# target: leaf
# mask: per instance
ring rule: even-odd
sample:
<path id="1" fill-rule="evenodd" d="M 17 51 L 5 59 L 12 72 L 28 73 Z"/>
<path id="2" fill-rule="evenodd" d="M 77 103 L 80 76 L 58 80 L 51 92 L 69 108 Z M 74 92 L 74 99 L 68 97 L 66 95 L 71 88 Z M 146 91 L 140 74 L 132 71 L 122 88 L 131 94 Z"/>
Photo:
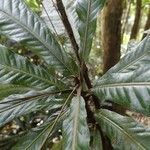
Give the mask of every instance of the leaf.
<path id="1" fill-rule="evenodd" d="M 73 68 L 69 67 L 70 65 L 70 61 L 72 61 L 68 56 L 66 52 L 61 48 L 59 44 L 51 33 L 50 31 L 44 22 L 39 16 L 35 14 L 29 9 L 28 8 L 22 0 L 1 0 L 0 11 L 0 33 L 15 41 L 19 42 L 27 47 L 34 53 L 47 62 L 47 64 L 51 65 L 55 68 L 63 71 L 71 73 L 73 72 Z"/>
<path id="2" fill-rule="evenodd" d="M 39 66 L 37 66 L 31 63 L 25 58 L 8 50 L 4 47 L 1 44 L 0 46 L 0 52 L 1 50 L 0 57 L 0 84 L 9 84 L 18 85 L 30 88 L 41 90 L 43 90 L 55 85 L 59 87 L 60 89 L 60 84 L 57 85 L 57 83 L 52 76 L 48 74 L 45 69 Z M 58 83 L 60 83 L 59 81 Z"/>
<path id="3" fill-rule="evenodd" d="M 41 5 L 40 7 L 41 2 L 40 1 L 42 0 L 25 0 L 28 5 L 30 6 L 32 10 L 38 13 L 42 12 L 41 11 Z"/>
<path id="4" fill-rule="evenodd" d="M 5 85 L 1 84 L 0 85 L 0 100 L 1 100 L 6 97 L 7 97 L 12 94 L 18 94 L 25 93 L 30 90 L 29 88 L 22 86 L 18 85 L 4 84 Z"/>
<path id="5" fill-rule="evenodd" d="M 76 3 L 77 1 L 76 7 L 76 11 L 78 15 L 77 22 L 77 26 L 80 37 L 80 51 L 82 58 L 87 59 L 88 59 L 89 54 L 91 49 L 92 43 L 93 38 L 95 34 L 96 28 L 97 17 L 99 12 L 102 8 L 104 6 L 105 0 L 77 0 Z"/>
<path id="6" fill-rule="evenodd" d="M 91 146 L 91 150 L 103 150 L 102 140 L 101 137 L 100 132 L 96 129 L 95 128 L 93 132 L 92 130 L 92 138 L 93 138 Z"/>
<path id="7" fill-rule="evenodd" d="M 93 90 L 97 96 L 104 100 L 109 100 L 119 104 L 126 108 L 131 109 L 150 115 L 150 36 L 146 37 L 142 42 L 141 41 L 135 50 L 127 53 L 120 61 L 120 62 L 106 73 L 102 78 L 98 79 L 98 81 L 94 87 Z"/>
<path id="8" fill-rule="evenodd" d="M 53 134 L 59 130 L 61 128 L 62 122 L 64 119 L 67 113 L 67 111 L 63 113 L 60 118 L 58 122 L 57 123 L 57 124 L 53 130 L 52 134 L 51 132 L 50 134 L 49 132 L 54 121 L 56 117 L 55 115 L 54 115 L 47 120 L 44 124 L 39 127 L 37 127 L 33 129 L 22 138 L 18 141 L 18 143 L 11 149 L 14 150 L 22 150 L 20 149 L 27 150 L 41 150 L 41 149 L 45 143 L 47 139 L 48 140 L 52 140 L 53 136 Z"/>
<path id="9" fill-rule="evenodd" d="M 24 94 L 19 94 L 11 95 L 0 102 L 0 127 L 9 122 L 15 118 L 16 118 L 22 115 L 29 114 L 31 112 L 35 111 L 39 110 L 38 111 L 44 108 L 46 108 L 51 104 L 52 108 L 53 107 L 51 103 L 51 97 L 52 97 L 50 93 L 46 93 L 33 91 L 31 91 Z"/>
<path id="10" fill-rule="evenodd" d="M 71 25 L 74 33 L 75 38 L 78 44 L 80 42 L 78 30 L 76 26 L 77 22 L 77 18 L 76 7 L 76 0 L 68 0 L 70 1 L 66 0 L 62 0 L 66 10 L 68 19 L 69 19 Z"/>
<path id="11" fill-rule="evenodd" d="M 87 150 L 89 149 L 89 145 L 90 137 L 87 123 L 86 118 L 87 116 L 85 108 L 85 104 L 84 99 L 80 96 L 78 97 L 74 97 L 72 100 L 69 112 L 69 114 L 65 120 L 64 119 L 63 126 L 63 135 L 64 149 L 67 150 Z"/>
<path id="12" fill-rule="evenodd" d="M 96 119 L 101 127 L 103 131 L 110 139 L 113 147 L 118 150 L 138 150 L 136 149 L 145 150 L 149 150 L 150 144 L 150 128 L 144 127 L 143 125 L 139 124 L 129 117 L 119 115 L 117 113 L 106 110 L 99 110 L 95 115 Z"/>

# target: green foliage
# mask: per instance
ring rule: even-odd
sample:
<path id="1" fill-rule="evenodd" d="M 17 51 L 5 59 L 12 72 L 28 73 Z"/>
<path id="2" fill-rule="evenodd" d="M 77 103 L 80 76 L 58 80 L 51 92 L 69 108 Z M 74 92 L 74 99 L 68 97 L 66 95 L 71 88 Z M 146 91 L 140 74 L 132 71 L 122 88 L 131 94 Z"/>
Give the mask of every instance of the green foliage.
<path id="1" fill-rule="evenodd" d="M 106 110 L 101 109 L 100 111 L 96 113 L 96 119 L 100 125 L 104 133 L 107 134 L 110 139 L 111 139 L 112 145 L 114 148 L 115 149 L 119 149 L 130 150 L 128 149 L 134 150 L 138 149 L 143 150 L 148 150 L 150 145 L 149 146 L 150 135 L 150 131 L 149 129 L 144 127 L 143 125 L 139 124 L 129 117 L 122 116 L 114 112 L 113 112 Z"/>
<path id="2" fill-rule="evenodd" d="M 90 149 L 101 150 L 104 148 L 104 135 L 107 135 L 111 142 L 114 149 L 125 150 L 131 149 L 133 150 L 140 149 L 148 150 L 150 146 L 150 130 L 144 126 L 139 124 L 129 117 L 120 115 L 117 109 L 113 109 L 121 106 L 124 108 L 130 109 L 150 115 L 150 62 L 150 37 L 149 35 L 132 50 L 127 53 L 120 61 L 117 65 L 112 68 L 104 75 L 92 87 L 94 77 L 89 78 L 87 65 L 93 38 L 96 28 L 96 22 L 98 13 L 103 7 L 105 0 L 76 0 L 76 5 L 72 7 L 74 11 L 73 16 L 76 16 L 76 24 L 80 39 L 79 50 L 75 54 L 67 52 L 60 44 L 41 18 L 30 10 L 23 0 L 1 0 L 0 7 L 0 35 L 28 49 L 32 55 L 37 56 L 41 63 L 36 64 L 29 60 L 29 58 L 23 54 L 17 54 L 13 47 L 0 45 L 0 123 L 0 127 L 4 127 L 6 123 L 8 123 L 16 119 L 20 121 L 20 117 L 28 116 L 34 113 L 44 115 L 43 123 L 39 126 L 36 122 L 35 126 L 30 125 L 27 129 L 22 129 L 15 137 L 17 144 L 12 144 L 13 138 L 8 140 L 11 146 L 10 149 L 17 150 L 36 150 L 45 149 L 48 147 L 53 147 L 52 138 L 59 136 L 57 131 L 62 130 L 62 139 L 61 143 L 57 145 L 57 149 L 74 150 L 86 150 Z M 37 6 L 37 1 L 29 1 L 32 8 Z"/>
<path id="3" fill-rule="evenodd" d="M 88 127 L 86 120 L 87 114 L 86 116 L 85 104 L 84 100 L 80 95 L 78 96 L 73 98 L 70 105 L 70 110 L 69 114 L 65 120 L 64 119 L 63 125 L 64 145 L 64 149 L 68 150 L 72 149 L 73 150 L 79 149 L 80 150 L 86 149 L 84 150 L 89 150 L 89 140 L 90 142 Z"/>
<path id="4" fill-rule="evenodd" d="M 98 80 L 94 88 L 93 89 L 94 92 L 104 100 L 109 100 L 117 103 L 127 108 L 130 108 L 137 111 L 142 112 L 148 115 L 150 115 L 150 105 L 149 100 L 150 94 L 149 96 L 150 90 L 150 82 L 149 73 L 150 67 L 149 63 L 150 59 L 149 55 L 150 51 L 150 38 L 149 36 L 143 40 L 138 46 L 135 50 L 129 51 L 120 61 L 117 65 L 109 70 L 103 77 Z"/>
<path id="5" fill-rule="evenodd" d="M 43 0 L 25 0 L 25 2 L 30 6 L 28 7 L 32 7 L 31 8 L 34 12 L 39 13 L 41 12 L 41 1 Z"/>
<path id="6" fill-rule="evenodd" d="M 81 56 L 83 59 L 87 59 L 90 53 L 91 48 L 94 35 L 95 35 L 96 25 L 97 20 L 97 16 L 99 12 L 102 8 L 104 5 L 105 0 L 81 0 L 79 1 L 77 0 L 76 9 L 76 10 L 78 17 L 77 22 L 77 26 L 80 37 L 80 50 Z"/>

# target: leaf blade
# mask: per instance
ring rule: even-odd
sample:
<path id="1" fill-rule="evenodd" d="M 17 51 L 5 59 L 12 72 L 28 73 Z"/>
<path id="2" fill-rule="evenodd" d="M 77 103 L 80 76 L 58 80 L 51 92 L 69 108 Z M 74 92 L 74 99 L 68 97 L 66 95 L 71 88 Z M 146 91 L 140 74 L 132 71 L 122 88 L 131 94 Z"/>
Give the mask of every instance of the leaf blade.
<path id="1" fill-rule="evenodd" d="M 139 124 L 129 117 L 122 116 L 114 112 L 113 112 L 106 110 L 100 110 L 100 111 L 96 113 L 95 117 L 99 124 L 100 124 L 103 131 L 110 139 L 114 148 L 117 149 L 126 149 L 124 150 L 131 149 L 140 149 L 145 150 L 149 149 L 150 132 L 149 128 L 142 126 L 144 125 Z"/>
<path id="2" fill-rule="evenodd" d="M 53 131 L 49 136 L 49 130 L 51 127 L 55 119 L 56 115 L 56 113 L 54 116 L 54 114 L 47 119 L 46 122 L 39 127 L 34 128 L 30 131 L 23 137 L 19 140 L 17 144 L 11 149 L 14 150 L 18 150 L 22 149 L 29 150 L 41 150 L 41 149 L 46 141 L 47 140 L 52 140 L 53 136 L 53 134 L 59 130 L 60 129 L 61 129 L 62 122 L 67 113 L 67 112 L 68 111 L 64 112 L 61 116 L 59 121 L 53 130 Z M 30 135 L 33 138 L 29 138 Z"/>
<path id="3" fill-rule="evenodd" d="M 46 93 L 34 91 L 31 91 L 24 94 L 19 94 L 11 95 L 7 97 L 0 102 L 0 127 L 9 122 L 15 118 L 16 118 L 23 115 L 28 114 L 34 111 L 40 110 L 46 108 L 48 108 L 51 109 L 48 107 L 50 104 L 52 109 L 54 104 L 54 108 L 60 106 L 60 104 L 56 106 L 55 107 L 55 103 L 51 104 L 52 98 L 51 94 L 50 93 Z"/>
<path id="4" fill-rule="evenodd" d="M 33 53 L 37 54 L 40 58 L 45 60 L 49 65 L 55 66 L 55 68 L 60 69 L 64 71 L 65 70 L 72 73 L 71 67 L 69 67 L 69 61 L 71 61 L 68 56 L 66 52 L 61 48 L 59 44 L 51 33 L 42 19 L 37 15 L 30 11 L 23 1 L 21 0 L 12 0 L 11 2 L 8 0 L 3 0 L 1 1 L 0 10 L 0 32 L 5 35 L 9 38 L 22 44 L 27 46 Z"/>
<path id="5" fill-rule="evenodd" d="M 88 57 L 91 49 L 92 43 L 93 38 L 96 30 L 96 26 L 97 18 L 99 12 L 102 8 L 104 6 L 105 0 L 77 0 L 76 8 L 77 16 L 78 14 L 77 21 L 77 26 L 80 37 L 80 49 L 81 57 L 87 60 Z"/>
<path id="6" fill-rule="evenodd" d="M 30 88 L 41 90 L 48 89 L 46 88 L 56 85 L 57 87 L 57 82 L 55 82 L 54 78 L 49 75 L 45 69 L 39 66 L 37 66 L 31 63 L 25 58 L 8 50 L 7 48 L 1 45 L 0 46 L 1 53 L 0 58 L 0 83 L 3 84 L 10 84 L 24 86 Z"/>
<path id="7" fill-rule="evenodd" d="M 146 38 L 140 43 L 139 44 L 135 50 L 128 53 L 122 58 L 118 64 L 111 69 L 101 78 L 100 78 L 96 84 L 93 89 L 97 96 L 101 97 L 101 99 L 105 100 L 109 100 L 119 104 L 127 108 L 135 110 L 143 113 L 147 115 L 150 115 L 150 103 L 149 99 L 150 95 L 150 80 L 149 76 L 150 72 L 149 73 L 150 67 L 149 68 L 150 52 L 150 36 Z"/>
<path id="8" fill-rule="evenodd" d="M 89 148 L 89 143 L 90 139 L 88 127 L 86 121 L 86 115 L 84 99 L 83 98 L 79 96 L 80 97 L 75 97 L 73 98 L 71 103 L 69 116 L 67 117 L 63 123 L 63 127 L 64 147 L 65 150 L 85 149 L 88 150 Z"/>

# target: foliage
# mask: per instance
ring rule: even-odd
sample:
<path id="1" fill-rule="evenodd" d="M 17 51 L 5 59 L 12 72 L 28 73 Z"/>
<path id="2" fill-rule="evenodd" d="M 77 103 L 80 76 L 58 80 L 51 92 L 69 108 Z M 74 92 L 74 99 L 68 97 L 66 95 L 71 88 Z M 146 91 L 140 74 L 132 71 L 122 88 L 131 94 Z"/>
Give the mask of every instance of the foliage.
<path id="1" fill-rule="evenodd" d="M 25 1 L 30 7 L 34 12 L 39 13 L 41 12 L 41 1 L 43 0 L 25 0 Z"/>
<path id="2" fill-rule="evenodd" d="M 94 83 L 92 77 L 89 78 L 87 65 L 92 42 L 95 32 L 97 15 L 104 4 L 105 0 L 76 0 L 76 5 L 74 11 L 76 17 L 76 26 L 79 33 L 80 39 L 79 49 L 73 49 L 74 53 L 68 53 L 60 44 L 41 18 L 30 10 L 23 0 L 1 0 L 0 9 L 0 33 L 5 37 L 16 42 L 30 50 L 31 53 L 37 56 L 43 62 L 39 64 L 34 64 L 24 55 L 16 53 L 16 51 L 6 45 L 0 45 L 1 54 L 0 58 L 0 128 L 15 119 L 20 119 L 20 117 L 37 112 L 49 112 L 42 125 L 28 128 L 28 130 L 23 130 L 20 134 L 16 135 L 18 140 L 16 144 L 10 147 L 14 150 L 20 149 L 31 150 L 38 150 L 43 149 L 48 146 L 59 130 L 62 130 L 62 148 L 68 150 L 74 150 L 103 149 L 104 142 L 104 135 L 108 136 L 114 149 L 126 150 L 131 149 L 149 149 L 150 145 L 150 130 L 144 126 L 139 124 L 129 117 L 121 115 L 118 110 L 113 108 L 121 107 L 146 114 L 150 116 L 150 67 L 150 37 L 149 35 L 132 50 L 126 53 L 119 63 L 111 69 Z"/>

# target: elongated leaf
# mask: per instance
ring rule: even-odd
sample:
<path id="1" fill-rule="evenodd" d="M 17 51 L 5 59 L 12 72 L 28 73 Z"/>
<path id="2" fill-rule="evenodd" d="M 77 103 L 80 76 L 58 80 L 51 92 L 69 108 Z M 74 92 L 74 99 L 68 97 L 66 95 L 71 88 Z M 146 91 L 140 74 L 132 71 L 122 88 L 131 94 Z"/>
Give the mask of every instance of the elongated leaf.
<path id="1" fill-rule="evenodd" d="M 103 77 L 99 79 L 93 90 L 101 99 L 106 100 L 110 100 L 119 104 L 125 107 L 133 109 L 146 114 L 150 116 L 150 36 L 149 36 L 143 40 L 137 47 L 134 51 L 129 52 L 122 58 L 118 64 L 107 72 Z"/>
<path id="2" fill-rule="evenodd" d="M 0 11 L 0 33 L 5 35 L 11 39 L 21 43 L 22 44 L 27 46 L 30 50 L 36 54 L 42 59 L 42 58 L 49 64 L 53 66 L 58 69 L 58 68 L 64 70 L 68 72 L 73 72 L 70 70 L 74 68 L 69 67 L 69 59 L 66 53 L 60 46 L 51 33 L 44 22 L 35 14 L 30 10 L 28 8 L 23 1 L 24 0 L 1 0 Z"/>
<path id="3" fill-rule="evenodd" d="M 105 0 L 77 0 L 76 3 L 77 1 L 76 7 L 76 11 L 78 15 L 77 22 L 78 30 L 80 37 L 80 50 L 82 58 L 83 58 L 87 59 L 89 55 L 91 49 L 92 43 L 93 38 L 95 34 L 96 26 L 97 17 L 98 13 L 102 8 L 104 4 Z"/>
<path id="4" fill-rule="evenodd" d="M 2 126 L 15 118 L 16 118 L 22 115 L 27 114 L 34 111 L 40 110 L 47 107 L 51 102 L 51 97 L 49 93 L 45 93 L 41 92 L 32 91 L 25 94 L 21 94 L 11 95 L 0 102 L 0 126 Z"/>
<path id="5" fill-rule="evenodd" d="M 68 116 L 63 123 L 63 131 L 64 149 L 67 150 L 85 150 L 83 149 L 87 150 L 89 149 L 89 145 L 90 137 L 88 127 L 86 120 L 87 114 L 86 115 L 85 104 L 84 99 L 81 97 L 74 97 L 72 100 L 70 108 L 70 111 Z"/>
<path id="6" fill-rule="evenodd" d="M 30 6 L 32 10 L 38 13 L 40 13 L 42 9 L 41 10 L 41 5 L 40 5 L 42 1 L 40 0 L 25 0 L 26 3 Z"/>
<path id="7" fill-rule="evenodd" d="M 0 85 L 0 100 L 1 100 L 6 97 L 7 97 L 12 94 L 20 94 L 18 93 L 22 94 L 20 93 L 25 93 L 30 90 L 29 88 L 22 86 L 18 85 L 4 84 L 5 85 L 1 84 Z"/>
<path id="8" fill-rule="evenodd" d="M 106 110 L 100 110 L 95 116 L 103 131 L 110 139 L 114 148 L 114 149 L 121 150 L 138 150 L 136 149 L 143 150 L 149 150 L 150 144 L 150 128 L 144 127 L 143 125 L 139 124 L 129 117 L 122 116 L 114 112 L 113 112 Z"/>
<path id="9" fill-rule="evenodd" d="M 51 87 L 49 86 L 54 86 L 54 84 L 60 88 L 60 85 L 58 86 L 56 81 L 47 73 L 45 69 L 39 66 L 34 65 L 31 63 L 25 58 L 10 51 L 1 45 L 0 46 L 0 83 L 3 84 L 8 84 L 19 85 L 35 89 L 45 89 Z"/>
<path id="10" fill-rule="evenodd" d="M 52 124 L 53 124 L 56 117 L 56 115 L 54 115 L 47 120 L 44 124 L 39 127 L 33 129 L 22 138 L 18 141 L 18 143 L 11 149 L 14 150 L 22 150 L 20 149 L 29 150 L 41 150 L 41 149 L 46 141 L 47 140 L 52 140 L 53 136 L 54 133 L 60 129 L 61 129 L 62 125 L 62 123 L 65 117 L 66 117 L 67 111 L 63 113 L 60 118 L 52 133 L 49 132 L 49 131 L 51 128 Z"/>

